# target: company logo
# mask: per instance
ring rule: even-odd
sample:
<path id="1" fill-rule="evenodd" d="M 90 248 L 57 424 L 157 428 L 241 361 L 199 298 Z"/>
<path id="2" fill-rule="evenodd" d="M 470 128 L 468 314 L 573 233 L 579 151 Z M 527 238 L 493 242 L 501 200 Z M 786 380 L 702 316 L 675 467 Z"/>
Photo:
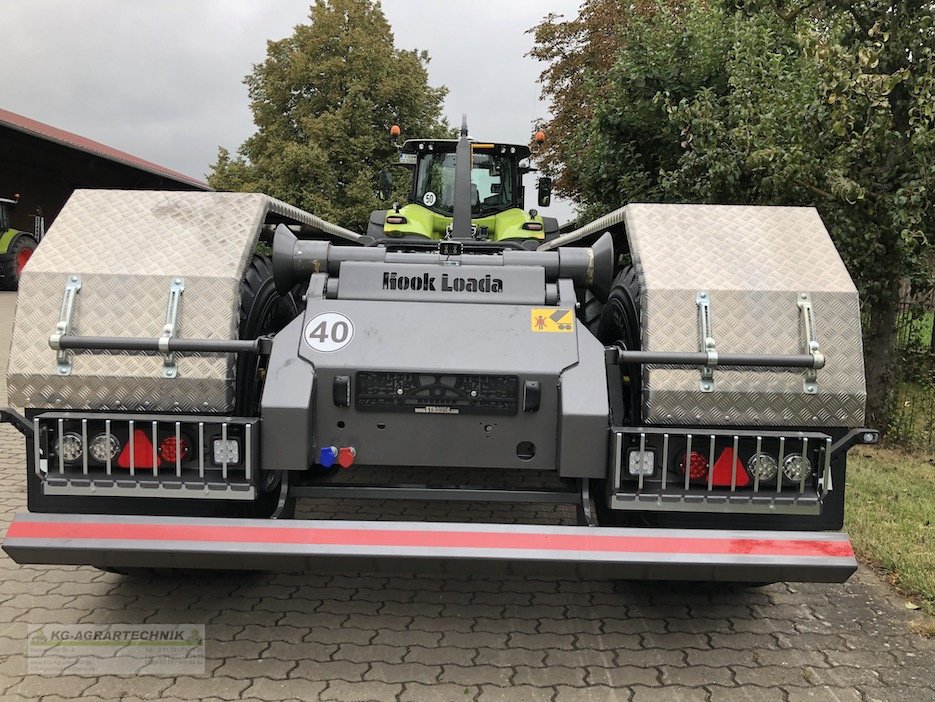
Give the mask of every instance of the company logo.
<path id="1" fill-rule="evenodd" d="M 456 276 L 445 273 L 438 276 L 425 273 L 413 276 L 401 275 L 395 272 L 383 272 L 383 290 L 389 290 L 443 292 L 462 292 L 503 293 L 503 279 L 494 278 L 489 275 L 480 278 Z"/>

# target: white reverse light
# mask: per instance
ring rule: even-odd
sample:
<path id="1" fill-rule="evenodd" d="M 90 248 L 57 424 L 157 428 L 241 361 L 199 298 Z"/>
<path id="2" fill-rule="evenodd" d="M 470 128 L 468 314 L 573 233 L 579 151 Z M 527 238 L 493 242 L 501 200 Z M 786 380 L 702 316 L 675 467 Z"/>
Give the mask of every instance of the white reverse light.
<path id="1" fill-rule="evenodd" d="M 61 437 L 60 448 L 62 457 L 65 462 L 76 462 L 82 457 L 83 443 L 81 435 L 71 432 L 65 434 Z"/>
<path id="2" fill-rule="evenodd" d="M 106 433 L 100 433 L 93 438 L 89 445 L 89 453 L 94 460 L 99 462 L 104 463 L 115 458 L 120 447 L 119 442 L 114 435 Z"/>
<path id="3" fill-rule="evenodd" d="M 811 471 L 811 465 L 809 460 L 800 454 L 793 454 L 787 456 L 784 461 L 783 466 L 783 473 L 791 482 L 800 482 L 804 476 L 807 476 Z"/>
<path id="4" fill-rule="evenodd" d="M 642 453 L 638 450 L 631 450 L 628 454 L 628 471 L 630 476 L 640 476 L 638 475 L 648 476 L 652 475 L 654 471 L 654 452 L 649 450 L 644 450 Z"/>
<path id="5" fill-rule="evenodd" d="M 240 462 L 239 451 L 239 442 L 235 439 L 228 439 L 225 441 L 221 439 L 215 439 L 213 442 L 213 462 L 219 466 L 225 463 L 232 464 L 236 464 Z"/>
<path id="6" fill-rule="evenodd" d="M 769 480 L 776 476 L 778 472 L 778 464 L 775 458 L 768 454 L 760 452 L 753 455 L 746 464 L 748 471 L 762 481 Z"/>

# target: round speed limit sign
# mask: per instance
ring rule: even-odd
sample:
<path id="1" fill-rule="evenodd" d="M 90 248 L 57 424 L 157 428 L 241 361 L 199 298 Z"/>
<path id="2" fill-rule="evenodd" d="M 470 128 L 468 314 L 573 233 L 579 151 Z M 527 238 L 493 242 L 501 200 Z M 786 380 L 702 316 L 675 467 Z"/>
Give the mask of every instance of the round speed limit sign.
<path id="1" fill-rule="evenodd" d="M 327 312 L 316 316 L 305 326 L 304 338 L 307 344 L 313 349 L 320 352 L 331 352 L 339 350 L 347 345 L 353 337 L 354 329 L 352 322 L 342 314 L 334 312 Z"/>

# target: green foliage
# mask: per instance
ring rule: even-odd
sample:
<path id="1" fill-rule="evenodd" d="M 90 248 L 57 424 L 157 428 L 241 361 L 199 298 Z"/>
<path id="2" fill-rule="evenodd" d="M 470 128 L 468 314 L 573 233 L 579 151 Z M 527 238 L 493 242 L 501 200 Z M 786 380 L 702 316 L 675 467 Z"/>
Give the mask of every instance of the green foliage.
<path id="1" fill-rule="evenodd" d="M 447 88 L 428 86 L 428 53 L 395 49 L 392 31 L 377 1 L 367 0 L 318 0 L 311 6 L 309 24 L 297 26 L 291 37 L 267 43 L 267 59 L 245 78 L 257 131 L 240 146 L 235 157 L 222 146 L 207 182 L 216 189 L 264 192 L 335 222 L 361 231 L 365 230 L 370 211 L 382 205 L 376 196 L 378 171 L 397 157 L 388 135 L 390 124 L 398 123 L 409 136 L 446 137 L 451 131 L 440 115 Z"/>
<path id="2" fill-rule="evenodd" d="M 932 515 L 935 511 L 935 474 L 931 461 L 918 454 L 908 454 L 885 449 L 859 448 L 850 452 L 847 479 L 848 500 L 846 504 L 845 525 L 860 559 L 871 564 L 888 576 L 892 583 L 909 596 L 929 614 L 935 615 L 935 551 L 932 547 L 935 531 Z"/>
<path id="3" fill-rule="evenodd" d="M 587 215 L 597 215 L 631 201 L 665 201 L 817 206 L 858 286 L 869 322 L 866 339 L 871 415 L 884 425 L 889 364 L 892 360 L 895 310 L 901 281 L 908 280 L 916 293 L 935 283 L 935 209 L 932 197 L 935 174 L 935 13 L 931 4 L 917 0 L 850 3 L 817 0 L 813 2 L 696 0 L 618 8 L 618 47 L 609 71 L 604 60 L 576 69 L 589 92 L 601 98 L 577 112 L 574 103 L 553 104 L 553 111 L 574 126 L 563 155 L 565 190 L 579 195 Z M 552 43 L 539 47 L 539 55 L 566 65 L 589 53 L 580 43 L 592 35 L 578 25 L 575 43 L 554 40 L 563 33 L 552 26 Z M 546 71 L 544 93 L 559 102 L 563 96 Z M 595 6 L 618 6 L 613 0 L 588 0 L 590 14 L 605 17 Z"/>

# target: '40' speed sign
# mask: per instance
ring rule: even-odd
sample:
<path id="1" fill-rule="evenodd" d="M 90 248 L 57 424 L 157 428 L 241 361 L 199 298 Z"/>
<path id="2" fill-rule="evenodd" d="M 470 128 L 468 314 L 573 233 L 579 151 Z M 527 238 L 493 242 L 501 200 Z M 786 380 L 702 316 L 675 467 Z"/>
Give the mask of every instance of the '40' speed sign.
<path id="1" fill-rule="evenodd" d="M 312 349 L 322 352 L 331 352 L 339 350 L 348 344 L 353 337 L 354 329 L 352 322 L 342 314 L 334 312 L 327 312 L 316 316 L 305 326 L 304 338 L 306 342 Z"/>

